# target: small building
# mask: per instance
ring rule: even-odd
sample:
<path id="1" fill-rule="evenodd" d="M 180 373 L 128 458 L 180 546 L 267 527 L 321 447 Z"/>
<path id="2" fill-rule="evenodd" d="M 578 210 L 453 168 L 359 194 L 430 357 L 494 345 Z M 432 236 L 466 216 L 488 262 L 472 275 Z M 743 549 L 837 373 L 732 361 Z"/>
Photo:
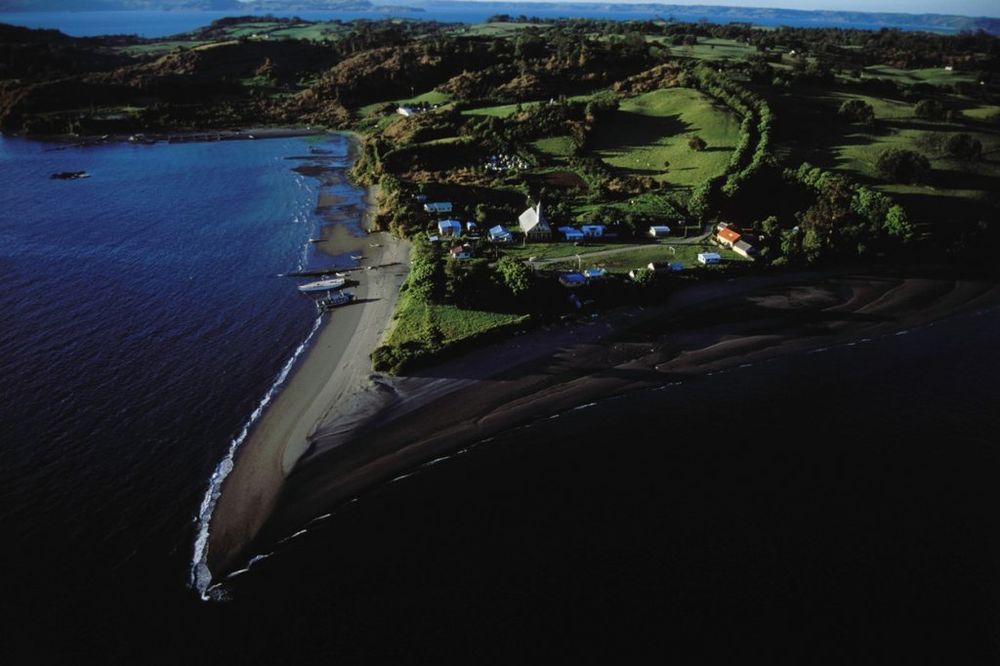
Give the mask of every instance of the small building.
<path id="1" fill-rule="evenodd" d="M 449 202 L 428 202 L 423 205 L 424 211 L 428 213 L 450 213 L 452 210 L 452 204 Z"/>
<path id="2" fill-rule="evenodd" d="M 541 201 L 535 207 L 526 209 L 519 217 L 519 225 L 527 240 L 534 241 L 538 241 L 551 240 L 552 234 L 551 228 L 543 215 Z"/>
<path id="3" fill-rule="evenodd" d="M 669 235 L 671 230 L 668 226 L 662 225 L 649 226 L 648 236 L 655 238 L 660 238 L 665 237 Z"/>
<path id="4" fill-rule="evenodd" d="M 418 113 L 422 110 L 417 107 L 408 104 L 404 104 L 398 106 L 396 110 L 398 114 L 399 114 L 405 117 L 409 117 Z"/>
<path id="5" fill-rule="evenodd" d="M 563 234 L 567 241 L 578 241 L 584 239 L 584 235 L 582 231 L 568 226 L 558 227 L 558 231 Z"/>
<path id="6" fill-rule="evenodd" d="M 685 265 L 681 262 L 670 262 L 670 268 L 672 272 L 680 272 L 685 269 Z"/>
<path id="7" fill-rule="evenodd" d="M 581 225 L 580 230 L 585 237 L 592 238 L 604 237 L 605 226 L 600 224 L 593 224 L 591 225 Z"/>
<path id="8" fill-rule="evenodd" d="M 471 258 L 472 256 L 471 248 L 467 245 L 456 245 L 451 248 L 449 252 L 450 258 L 456 260 L 466 260 Z"/>
<path id="9" fill-rule="evenodd" d="M 489 229 L 488 233 L 490 240 L 496 243 L 509 243 L 512 239 L 511 233 L 501 225 L 497 225 Z"/>
<path id="10" fill-rule="evenodd" d="M 721 257 L 718 253 L 712 252 L 705 252 L 697 254 L 697 259 L 701 264 L 706 265 L 719 264 L 721 261 Z"/>
<path id="11" fill-rule="evenodd" d="M 739 242 L 742 236 L 730 227 L 726 227 L 717 231 L 716 238 L 720 245 L 727 247 L 733 247 L 735 243 Z"/>
<path id="12" fill-rule="evenodd" d="M 757 254 L 757 249 L 749 243 L 743 240 L 738 240 L 732 247 L 734 252 L 748 259 L 753 259 Z"/>
<path id="13" fill-rule="evenodd" d="M 467 233 L 472 234 L 476 233 L 478 229 L 476 222 L 472 221 L 466 221 L 466 229 Z"/>
<path id="14" fill-rule="evenodd" d="M 446 219 L 438 222 L 438 231 L 441 236 L 447 236 L 458 237 L 462 235 L 462 225 L 460 221 L 453 219 Z"/>
<path id="15" fill-rule="evenodd" d="M 606 269 L 593 267 L 595 268 L 588 268 L 583 271 L 583 275 L 589 280 L 593 280 L 602 279 L 606 277 L 607 273 Z"/>
<path id="16" fill-rule="evenodd" d="M 665 273 L 672 272 L 670 262 L 666 261 L 653 261 L 648 264 L 646 268 L 651 271 L 655 273 Z"/>
<path id="17" fill-rule="evenodd" d="M 587 279 L 582 273 L 576 272 L 571 272 L 567 273 L 563 273 L 558 276 L 558 280 L 561 285 L 567 288 L 575 288 L 583 286 L 587 283 Z"/>

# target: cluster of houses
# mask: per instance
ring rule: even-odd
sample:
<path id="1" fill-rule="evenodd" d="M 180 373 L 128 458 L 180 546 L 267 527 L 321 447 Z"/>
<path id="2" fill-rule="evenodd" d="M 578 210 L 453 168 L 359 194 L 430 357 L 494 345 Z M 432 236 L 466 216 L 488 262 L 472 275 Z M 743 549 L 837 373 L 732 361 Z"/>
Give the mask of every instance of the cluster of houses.
<path id="1" fill-rule="evenodd" d="M 497 172 L 501 172 L 515 170 L 515 171 L 527 169 L 529 165 L 524 159 L 516 155 L 498 154 L 500 155 L 492 155 L 487 158 L 484 164 L 484 169 L 488 171 Z"/>

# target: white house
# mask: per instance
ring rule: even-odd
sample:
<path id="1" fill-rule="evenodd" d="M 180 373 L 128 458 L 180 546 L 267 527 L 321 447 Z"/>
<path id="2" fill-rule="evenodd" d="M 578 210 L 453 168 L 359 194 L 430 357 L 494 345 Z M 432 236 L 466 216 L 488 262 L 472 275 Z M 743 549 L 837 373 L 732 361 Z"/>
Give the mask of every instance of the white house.
<path id="1" fill-rule="evenodd" d="M 550 240 L 552 235 L 551 229 L 543 214 L 540 201 L 535 207 L 526 209 L 519 217 L 519 225 L 528 240 L 534 241 L 545 240 Z"/>
<path id="2" fill-rule="evenodd" d="M 452 219 L 446 219 L 438 222 L 438 231 L 441 236 L 452 236 L 457 237 L 462 235 L 462 225 L 460 221 Z"/>
<path id="3" fill-rule="evenodd" d="M 697 259 L 700 263 L 704 265 L 717 264 L 721 262 L 721 257 L 718 253 L 710 252 L 706 252 L 704 253 L 700 253 L 697 255 Z"/>
<path id="4" fill-rule="evenodd" d="M 578 241 L 583 239 L 584 235 L 582 231 L 568 226 L 558 227 L 558 231 L 563 234 L 567 241 Z"/>
<path id="5" fill-rule="evenodd" d="M 497 225 L 491 228 L 490 228 L 488 233 L 491 241 L 499 243 L 509 243 L 512 239 L 511 233 L 501 225 Z"/>
<path id="6" fill-rule="evenodd" d="M 656 226 L 650 226 L 649 228 L 648 235 L 654 238 L 658 238 L 665 237 L 669 235 L 671 230 L 668 226 L 662 225 L 658 225 Z"/>
<path id="7" fill-rule="evenodd" d="M 424 211 L 428 213 L 450 213 L 452 210 L 452 204 L 449 202 L 428 202 L 423 205 Z"/>
<path id="8" fill-rule="evenodd" d="M 397 113 L 405 117 L 409 117 L 416 114 L 420 112 L 420 109 L 411 105 L 404 104 L 397 107 Z"/>
<path id="9" fill-rule="evenodd" d="M 595 224 L 593 225 L 581 225 L 580 230 L 584 235 L 584 236 L 592 238 L 600 237 L 604 236 L 605 226 L 600 224 Z"/>

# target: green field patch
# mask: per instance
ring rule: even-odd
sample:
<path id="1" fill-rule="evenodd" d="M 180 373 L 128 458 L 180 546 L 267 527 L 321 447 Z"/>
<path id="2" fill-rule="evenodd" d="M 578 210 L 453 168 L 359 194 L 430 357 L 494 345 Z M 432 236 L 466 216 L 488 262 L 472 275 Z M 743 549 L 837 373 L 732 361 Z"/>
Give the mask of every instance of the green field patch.
<path id="1" fill-rule="evenodd" d="M 509 104 L 468 109 L 462 111 L 462 115 L 473 116 L 490 116 L 502 118 L 506 118 L 516 113 L 519 107 L 524 110 L 526 110 L 541 103 L 542 102 L 527 102 L 518 104 Z"/>
<path id="2" fill-rule="evenodd" d="M 441 348 L 492 332 L 497 329 L 519 324 L 527 321 L 529 317 L 525 314 L 497 312 L 461 308 L 448 304 L 425 303 L 411 297 L 404 291 L 400 296 L 394 317 L 395 323 L 386 341 L 386 345 L 401 346 L 411 343 L 423 344 L 436 337 Z"/>
<path id="3" fill-rule="evenodd" d="M 685 88 L 672 88 L 648 93 L 624 100 L 614 118 L 599 127 L 592 141 L 592 151 L 608 164 L 635 175 L 650 176 L 660 181 L 684 187 L 692 187 L 723 171 L 738 139 L 739 123 L 735 116 L 715 105 L 708 97 L 697 91 Z M 687 141 L 696 134 L 707 142 L 708 148 L 703 151 L 693 151 Z"/>
<path id="4" fill-rule="evenodd" d="M 559 160 L 570 157 L 573 153 L 573 143 L 571 138 L 567 135 L 558 135 L 560 136 L 548 137 L 534 141 L 531 145 L 540 152 L 551 158 Z"/>
<path id="5" fill-rule="evenodd" d="M 540 243 L 530 243 L 523 246 L 513 246 L 505 249 L 503 253 L 522 259 L 528 259 L 533 257 L 539 259 L 551 259 L 563 257 L 574 257 L 574 262 L 576 254 L 584 257 L 590 253 L 626 247 L 624 243 L 603 243 L 595 242 L 579 246 L 567 241 L 562 242 Z"/>

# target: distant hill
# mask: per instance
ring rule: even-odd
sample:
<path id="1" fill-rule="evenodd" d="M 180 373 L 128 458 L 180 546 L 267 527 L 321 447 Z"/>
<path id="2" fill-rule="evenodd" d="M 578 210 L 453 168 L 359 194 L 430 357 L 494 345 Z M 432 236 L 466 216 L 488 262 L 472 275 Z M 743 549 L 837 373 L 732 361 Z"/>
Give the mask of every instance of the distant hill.
<path id="1" fill-rule="evenodd" d="M 414 5 L 425 8 L 432 12 L 436 9 L 452 12 L 460 11 L 464 8 L 474 12 L 490 11 L 500 14 L 536 16 L 573 16 L 576 11 L 586 14 L 601 11 L 623 19 L 674 18 L 684 21 L 707 20 L 716 23 L 743 22 L 761 25 L 788 25 L 802 27 L 835 27 L 871 29 L 883 26 L 908 30 L 923 30 L 937 32 L 983 31 L 1000 36 L 1000 19 L 942 14 L 871 13 L 854 11 L 800 10 L 709 5 L 634 4 L 539 2 L 472 2 L 468 0 L 386 0 L 377 4 L 366 0 L 252 0 L 245 2 L 238 0 L 0 0 L 0 12 L 123 10 L 201 10 L 223 12 L 336 10 L 361 12 L 386 10 L 401 11 L 412 10 Z"/>

